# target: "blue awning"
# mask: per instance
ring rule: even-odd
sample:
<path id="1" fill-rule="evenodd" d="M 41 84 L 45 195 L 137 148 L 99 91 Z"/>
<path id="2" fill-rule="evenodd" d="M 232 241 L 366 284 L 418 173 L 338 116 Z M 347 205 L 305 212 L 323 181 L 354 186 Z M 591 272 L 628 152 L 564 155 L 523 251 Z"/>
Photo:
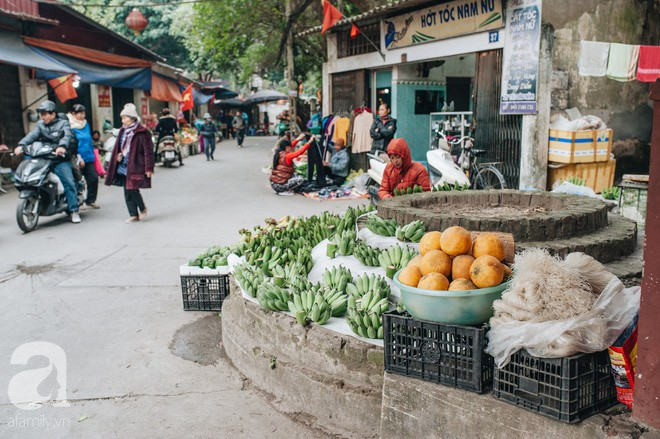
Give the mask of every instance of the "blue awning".
<path id="1" fill-rule="evenodd" d="M 32 48 L 34 50 L 44 54 L 76 70 L 80 78 L 80 83 L 86 83 L 134 89 L 151 90 L 151 69 L 147 67 L 129 68 L 118 68 L 86 61 L 43 49 Z M 37 78 L 42 79 L 49 80 L 59 76 L 43 70 L 37 70 Z"/>
<path id="2" fill-rule="evenodd" d="M 33 68 L 49 72 L 55 76 L 52 77 L 59 77 L 68 74 L 75 74 L 76 70 L 67 65 L 61 63 L 51 57 L 32 48 L 24 44 L 17 33 L 5 30 L 0 30 L 0 62 L 24 67 Z"/>

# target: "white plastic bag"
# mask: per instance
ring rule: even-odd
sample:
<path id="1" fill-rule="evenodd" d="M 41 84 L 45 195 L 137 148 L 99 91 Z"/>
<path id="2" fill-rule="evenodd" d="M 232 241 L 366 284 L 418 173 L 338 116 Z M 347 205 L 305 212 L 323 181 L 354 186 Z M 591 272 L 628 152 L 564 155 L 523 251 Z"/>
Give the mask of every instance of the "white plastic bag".
<path id="1" fill-rule="evenodd" d="M 504 367 L 510 360 L 511 355 L 524 347 L 531 355 L 538 357 L 553 358 L 565 357 L 581 352 L 587 353 L 598 352 L 608 348 L 626 328 L 639 310 L 641 287 L 625 288 L 618 278 L 614 277 L 601 294 L 590 311 L 572 318 L 539 323 L 521 322 L 510 322 L 498 324 L 490 329 L 487 336 L 489 340 L 485 351 L 494 357 L 497 367 Z"/>
<path id="2" fill-rule="evenodd" d="M 600 198 L 600 196 L 596 194 L 592 188 L 586 186 L 576 185 L 567 181 L 563 181 L 562 183 L 558 185 L 557 182 L 553 186 L 552 193 L 562 193 L 581 196 L 586 196 L 594 198 Z"/>

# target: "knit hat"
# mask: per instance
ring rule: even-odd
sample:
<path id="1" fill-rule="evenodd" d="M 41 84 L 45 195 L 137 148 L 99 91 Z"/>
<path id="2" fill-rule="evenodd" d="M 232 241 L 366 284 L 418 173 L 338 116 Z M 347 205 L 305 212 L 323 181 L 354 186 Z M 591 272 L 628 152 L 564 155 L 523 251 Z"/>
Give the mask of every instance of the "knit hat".
<path id="1" fill-rule="evenodd" d="M 212 119 L 212 118 L 211 114 L 207 112 L 207 114 L 206 112 L 203 116 L 204 119 Z"/>
<path id="2" fill-rule="evenodd" d="M 120 114 L 120 116 L 128 116 L 134 119 L 139 120 L 139 118 L 136 107 L 133 103 L 126 103 Z"/>

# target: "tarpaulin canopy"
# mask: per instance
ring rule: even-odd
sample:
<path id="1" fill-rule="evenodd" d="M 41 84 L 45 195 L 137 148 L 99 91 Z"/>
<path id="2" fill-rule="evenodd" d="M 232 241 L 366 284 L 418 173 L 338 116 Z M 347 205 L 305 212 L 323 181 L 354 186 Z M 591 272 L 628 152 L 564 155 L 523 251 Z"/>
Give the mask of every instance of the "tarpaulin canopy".
<path id="1" fill-rule="evenodd" d="M 39 53 L 23 43 L 18 34 L 10 31 L 0 30 L 0 62 L 52 72 L 56 72 L 58 76 L 76 73 L 74 69 L 55 60 L 42 53 Z"/>
<path id="2" fill-rule="evenodd" d="M 108 66 L 120 68 L 151 67 L 153 63 L 151 61 L 120 55 L 113 54 L 78 46 L 30 37 L 23 37 L 23 39 L 28 45 L 87 61 Z"/>
<path id="3" fill-rule="evenodd" d="M 76 70 L 80 78 L 80 82 L 94 84 L 135 89 L 150 90 L 151 86 L 152 73 L 150 68 L 117 68 L 86 61 L 43 49 L 38 49 L 34 48 L 34 50 L 41 52 Z M 56 75 L 43 70 L 37 70 L 37 78 L 49 80 L 62 75 Z"/>
<path id="4" fill-rule="evenodd" d="M 195 105 L 197 106 L 205 104 L 214 99 L 214 95 L 213 94 L 209 95 L 204 94 L 198 91 L 193 88 L 193 100 Z"/>
<path id="5" fill-rule="evenodd" d="M 179 89 L 177 82 L 164 76 L 152 73 L 150 94 L 152 99 L 163 101 L 171 101 L 182 102 L 182 95 Z"/>
<path id="6" fill-rule="evenodd" d="M 288 96 L 280 92 L 273 90 L 261 90 L 250 96 L 244 101 L 246 105 L 263 103 L 268 102 L 288 99 Z"/>

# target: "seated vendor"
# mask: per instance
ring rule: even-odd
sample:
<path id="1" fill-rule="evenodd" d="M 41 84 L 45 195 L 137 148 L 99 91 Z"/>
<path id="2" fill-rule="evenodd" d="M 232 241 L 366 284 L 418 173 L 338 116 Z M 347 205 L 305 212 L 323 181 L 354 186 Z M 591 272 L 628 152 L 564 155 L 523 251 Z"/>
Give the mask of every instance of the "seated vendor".
<path id="1" fill-rule="evenodd" d="M 293 159 L 306 152 L 314 138 L 310 136 L 310 140 L 298 150 L 293 152 L 299 142 L 307 137 L 306 133 L 302 133 L 292 143 L 284 137 L 279 140 L 273 158 L 273 167 L 270 178 L 271 186 L 277 194 L 282 194 L 291 195 L 293 190 L 303 184 L 305 180 L 302 176 L 295 174 L 294 170 Z"/>
<path id="2" fill-rule="evenodd" d="M 349 164 L 350 160 L 349 155 L 345 147 L 345 141 L 341 138 L 337 138 L 334 145 L 335 151 L 332 155 L 330 161 L 323 161 L 323 164 L 326 168 L 327 176 L 332 180 L 334 185 L 341 186 L 345 181 L 349 173 Z"/>
<path id="3" fill-rule="evenodd" d="M 387 148 L 387 153 L 390 161 L 385 168 L 380 188 L 378 192 L 380 199 L 390 198 L 394 196 L 394 190 L 406 191 L 408 188 L 412 188 L 416 185 L 421 186 L 424 191 L 428 191 L 431 189 L 429 176 L 425 166 L 418 162 L 412 161 L 410 151 L 407 142 L 401 138 L 391 140 Z"/>

